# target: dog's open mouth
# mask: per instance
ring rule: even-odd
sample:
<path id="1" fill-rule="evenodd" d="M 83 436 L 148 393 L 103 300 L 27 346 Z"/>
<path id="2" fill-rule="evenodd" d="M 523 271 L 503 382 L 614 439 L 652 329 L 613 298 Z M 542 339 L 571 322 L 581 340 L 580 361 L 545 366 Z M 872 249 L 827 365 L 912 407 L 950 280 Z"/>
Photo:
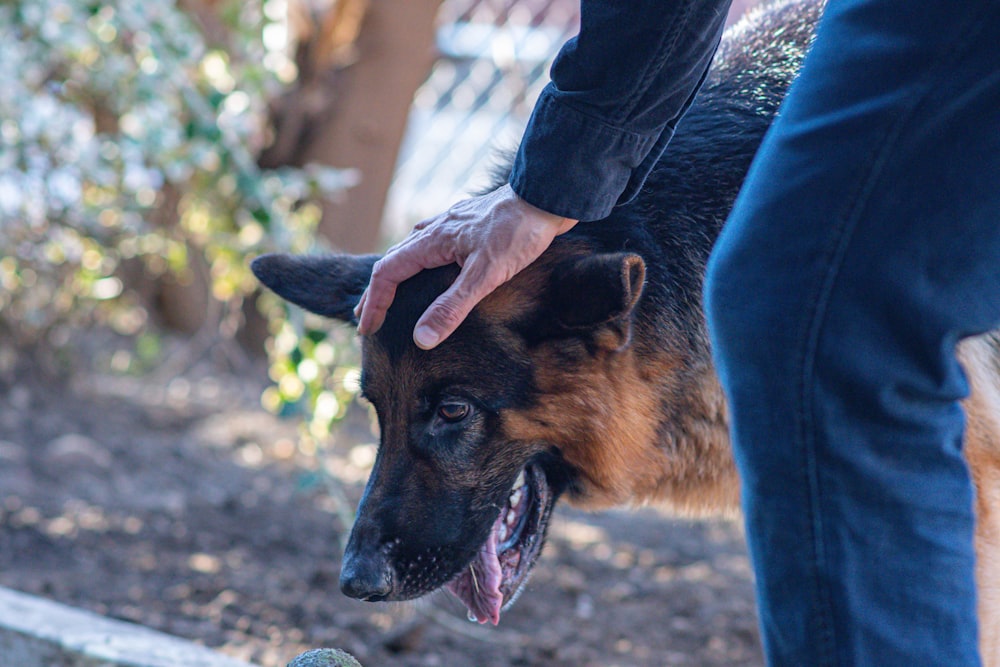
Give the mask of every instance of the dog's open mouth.
<path id="1" fill-rule="evenodd" d="M 500 612 L 512 603 L 527 580 L 530 571 L 541 551 L 549 516 L 554 504 L 554 498 L 544 473 L 539 466 L 530 463 L 519 475 L 487 539 L 469 566 L 447 585 L 446 589 L 460 599 L 467 606 L 469 619 L 481 623 L 491 622 L 495 625 L 499 622 Z"/>

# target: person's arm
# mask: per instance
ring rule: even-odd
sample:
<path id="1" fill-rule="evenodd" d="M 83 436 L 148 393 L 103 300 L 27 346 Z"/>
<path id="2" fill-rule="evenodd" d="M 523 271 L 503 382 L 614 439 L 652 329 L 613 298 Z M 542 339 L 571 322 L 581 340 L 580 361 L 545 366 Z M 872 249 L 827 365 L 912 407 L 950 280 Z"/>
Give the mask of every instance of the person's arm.
<path id="1" fill-rule="evenodd" d="M 481 299 L 536 259 L 556 237 L 580 221 L 604 218 L 616 204 L 632 198 L 671 137 L 675 127 L 702 82 L 720 38 L 730 0 L 582 0 L 581 33 L 563 47 L 552 68 L 552 81 L 537 103 L 516 157 L 509 184 L 494 192 L 460 202 L 444 213 L 419 223 L 409 237 L 393 248 L 375 265 L 369 286 L 357 308 L 360 333 L 373 334 L 381 325 L 399 284 L 423 269 L 458 263 L 462 268 L 457 280 L 426 310 L 415 327 L 414 340 L 420 348 L 430 349 L 449 336 Z"/>
<path id="2" fill-rule="evenodd" d="M 614 206 L 633 198 L 670 140 L 678 122 L 700 88 L 720 40 L 731 0 L 611 0 L 582 3 L 581 32 L 563 47 L 552 66 L 551 81 L 537 101 L 514 163 L 510 181 L 517 195 L 545 211 L 580 220 L 597 220 L 608 216 Z"/>

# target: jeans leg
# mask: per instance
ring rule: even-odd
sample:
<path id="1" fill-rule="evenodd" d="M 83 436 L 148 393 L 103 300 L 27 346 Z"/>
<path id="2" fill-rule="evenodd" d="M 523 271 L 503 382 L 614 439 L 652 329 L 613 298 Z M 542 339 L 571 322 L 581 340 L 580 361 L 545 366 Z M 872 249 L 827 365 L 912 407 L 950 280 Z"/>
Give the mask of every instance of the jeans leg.
<path id="1" fill-rule="evenodd" d="M 749 546 L 756 574 L 761 626 L 769 664 L 782 666 L 865 665 L 977 665 L 971 482 L 960 450 L 964 421 L 959 403 L 968 388 L 953 348 L 961 337 L 1000 325 L 1000 3 L 980 1 L 831 0 L 814 46 L 754 164 L 711 259 L 706 285 L 706 306 L 717 367 L 731 404 L 734 448 L 741 477 Z"/>

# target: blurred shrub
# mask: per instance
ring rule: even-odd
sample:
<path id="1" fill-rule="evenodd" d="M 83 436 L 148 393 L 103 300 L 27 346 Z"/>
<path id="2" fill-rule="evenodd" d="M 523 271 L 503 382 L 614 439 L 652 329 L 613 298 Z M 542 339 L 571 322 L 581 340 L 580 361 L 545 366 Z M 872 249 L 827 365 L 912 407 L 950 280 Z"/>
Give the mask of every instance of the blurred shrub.
<path id="1" fill-rule="evenodd" d="M 324 168 L 260 170 L 254 160 L 265 140 L 267 99 L 294 75 L 294 67 L 281 51 L 281 1 L 226 2 L 218 14 L 230 31 L 225 50 L 210 47 L 190 17 L 170 2 L 67 0 L 18 0 L 0 4 L 4 38 L 0 43 L 0 265 L 0 347 L 32 345 L 64 346 L 79 327 L 101 323 L 126 336 L 143 332 L 148 320 L 144 305 L 123 278 L 122 265 L 139 263 L 148 277 L 171 271 L 184 281 L 194 251 L 209 266 L 213 300 L 235 313 L 257 285 L 247 268 L 247 257 L 269 250 L 303 251 L 311 244 L 319 213 L 316 198 L 350 185 L 351 173 Z M 341 343 L 285 319 L 285 309 L 274 301 L 263 303 L 274 335 L 272 372 L 277 388 L 264 401 L 277 411 L 300 407 L 327 420 L 341 411 L 332 402 L 343 388 L 343 377 L 329 378 L 308 362 L 336 360 Z"/>
<path id="2" fill-rule="evenodd" d="M 309 316 L 299 317 L 301 311 L 296 311 L 291 319 L 280 320 L 275 334 L 268 343 L 271 362 L 269 374 L 275 384 L 267 389 L 262 396 L 262 404 L 269 410 L 278 414 L 302 414 L 308 417 L 307 430 L 308 440 L 313 446 L 328 436 L 332 425 L 343 416 L 347 406 L 359 391 L 360 375 L 355 351 L 351 344 L 352 335 L 343 327 L 332 329 L 322 321 Z"/>

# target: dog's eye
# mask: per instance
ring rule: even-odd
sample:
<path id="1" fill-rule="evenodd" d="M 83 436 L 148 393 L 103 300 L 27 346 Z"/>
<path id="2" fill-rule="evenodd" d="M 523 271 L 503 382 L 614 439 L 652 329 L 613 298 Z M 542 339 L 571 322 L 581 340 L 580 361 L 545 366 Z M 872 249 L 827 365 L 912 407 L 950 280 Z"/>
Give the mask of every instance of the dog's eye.
<path id="1" fill-rule="evenodd" d="M 438 416 L 447 423 L 456 423 L 466 418 L 471 411 L 470 404 L 458 402 L 447 402 L 439 405 L 437 411 Z"/>

